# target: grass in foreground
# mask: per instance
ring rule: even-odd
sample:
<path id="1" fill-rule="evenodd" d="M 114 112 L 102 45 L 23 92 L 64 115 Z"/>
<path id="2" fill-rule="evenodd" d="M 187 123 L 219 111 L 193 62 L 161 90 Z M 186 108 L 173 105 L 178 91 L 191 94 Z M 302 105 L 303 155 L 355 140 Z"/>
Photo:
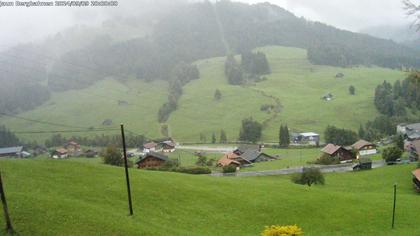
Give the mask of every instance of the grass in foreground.
<path id="1" fill-rule="evenodd" d="M 128 216 L 123 168 L 100 165 L 96 163 L 82 163 L 69 160 L 1 160 L 0 169 L 3 173 L 9 206 L 15 228 L 22 235 L 212 235 L 259 235 L 265 225 L 278 224 L 297 224 L 305 230 L 305 235 L 420 235 L 420 229 L 416 220 L 420 207 L 419 195 L 414 193 L 411 184 L 411 172 L 415 165 L 392 166 L 365 172 L 338 174 L 330 174 L 326 176 L 326 185 L 310 187 L 292 184 L 287 176 L 232 178 L 225 178 L 150 171 L 130 169 L 134 204 L 134 217 Z M 398 183 L 398 195 L 396 225 L 395 231 L 390 229 L 392 202 L 392 185 Z M 3 217 L 0 213 L 0 225 L 4 225 Z"/>

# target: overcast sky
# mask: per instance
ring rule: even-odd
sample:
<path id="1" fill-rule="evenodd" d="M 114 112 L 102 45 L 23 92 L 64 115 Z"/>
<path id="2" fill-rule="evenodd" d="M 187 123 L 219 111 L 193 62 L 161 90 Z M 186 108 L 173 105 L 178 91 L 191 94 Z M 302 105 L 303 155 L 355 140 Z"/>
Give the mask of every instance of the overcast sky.
<path id="1" fill-rule="evenodd" d="M 97 8 L 39 7 L 26 8 L 24 7 L 0 7 L 0 18 L 1 26 L 0 49 L 7 45 L 38 39 L 53 34 L 62 30 L 75 24 L 97 24 L 103 20 L 110 14 L 116 14 L 126 9 L 132 11 L 141 11 L 142 7 L 138 6 L 134 7 L 132 1 L 124 0 L 120 0 L 118 9 L 112 8 Z M 319 21 L 341 28 L 356 31 L 370 26 L 381 25 L 394 25 L 407 24 L 411 21 L 404 14 L 402 7 L 401 0 L 269 0 L 269 2 L 283 7 L 299 16 L 303 16 L 308 19 Z M 267 2 L 267 0 L 263 1 L 253 0 L 238 0 L 247 3 Z M 141 0 L 144 2 L 155 2 L 158 0 Z M 136 5 L 140 2 L 137 0 Z"/>

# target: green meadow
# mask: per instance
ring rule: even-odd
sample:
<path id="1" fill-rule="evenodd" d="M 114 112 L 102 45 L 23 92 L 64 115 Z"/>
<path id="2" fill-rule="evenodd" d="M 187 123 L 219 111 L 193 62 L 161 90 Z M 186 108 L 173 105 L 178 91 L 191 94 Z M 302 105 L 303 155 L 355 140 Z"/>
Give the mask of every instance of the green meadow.
<path id="1" fill-rule="evenodd" d="M 420 235 L 417 219 L 420 207 L 419 195 L 413 191 L 410 172 L 414 169 L 414 165 L 390 166 L 365 172 L 326 174 L 326 185 L 311 187 L 293 184 L 288 176 L 254 177 L 212 177 L 130 169 L 134 211 L 134 216 L 128 216 L 127 198 L 123 168 L 108 166 L 101 164 L 67 160 L 0 160 L 0 169 L 2 173 L 12 221 L 19 235 L 207 235 L 211 236 L 218 235 L 258 235 L 266 225 L 280 224 L 278 225 L 296 224 L 303 228 L 306 235 Z M 396 228 L 391 230 L 391 215 L 394 183 L 398 184 L 396 215 Z M 4 219 L 1 211 L 0 216 L 0 225 L 4 227 Z"/>
<path id="2" fill-rule="evenodd" d="M 185 86 L 176 111 L 172 113 L 167 123 L 170 135 L 180 142 L 198 142 L 201 133 L 205 135 L 207 142 L 210 142 L 212 133 L 219 139 L 221 129 L 225 129 L 229 141 L 237 141 L 242 118 L 252 117 L 261 122 L 266 122 L 262 138 L 264 142 L 277 142 L 279 125 L 285 123 L 293 131 L 314 131 L 322 134 L 325 128 L 329 124 L 344 128 L 357 130 L 359 125 L 375 118 L 378 114 L 373 104 L 374 88 L 385 79 L 391 83 L 406 76 L 400 71 L 374 67 L 364 67 L 342 68 L 313 65 L 308 62 L 306 50 L 295 48 L 273 46 L 255 49 L 266 53 L 272 72 L 265 81 L 245 86 L 233 86 L 228 84 L 224 74 L 224 58 L 211 58 L 195 62 L 200 71 L 201 78 L 190 82 Z M 124 122 L 127 128 L 137 133 L 144 134 L 151 138 L 162 137 L 160 125 L 157 120 L 157 114 L 160 107 L 167 99 L 167 84 L 161 81 L 151 82 L 129 79 L 122 81 L 107 79 L 86 89 L 55 93 L 49 101 L 36 109 L 18 114 L 23 117 L 83 127 L 103 127 L 102 122 L 106 119 L 111 119 L 114 126 Z M 0 117 L 0 124 L 4 124 L 13 131 L 61 130 L 66 128 L 34 123 L 7 117 Z M 260 111 L 261 104 L 275 104 L 276 98 L 281 104 L 281 110 L 279 114 Z M 24 140 L 43 140 L 51 134 L 18 134 Z M 325 101 L 320 98 L 327 93 L 332 93 L 335 98 L 331 101 Z M 218 101 L 214 100 L 214 93 L 217 88 L 222 92 L 222 98 Z M 356 95 L 350 95 L 348 89 L 351 84 L 356 88 Z M 345 78 L 335 79 L 336 73 L 343 73 Z M 127 102 L 127 105 L 118 105 L 119 100 Z M 95 135 L 91 133 L 79 135 Z"/>

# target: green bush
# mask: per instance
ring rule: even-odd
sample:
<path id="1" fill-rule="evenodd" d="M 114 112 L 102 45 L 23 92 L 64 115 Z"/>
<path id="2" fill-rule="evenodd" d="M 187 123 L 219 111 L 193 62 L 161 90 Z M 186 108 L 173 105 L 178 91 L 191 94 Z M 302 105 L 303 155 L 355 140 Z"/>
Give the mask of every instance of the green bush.
<path id="1" fill-rule="evenodd" d="M 298 173 L 292 176 L 292 181 L 297 184 L 307 185 L 310 186 L 313 184 L 325 184 L 325 180 L 324 177 L 319 168 L 311 167 L 307 168 L 303 168 L 302 172 L 300 173 Z"/>
<path id="2" fill-rule="evenodd" d="M 403 151 L 399 148 L 395 146 L 391 147 L 390 147 L 383 150 L 382 157 L 387 163 L 391 163 L 397 161 L 397 159 L 400 159 L 403 153 Z"/>
<path id="3" fill-rule="evenodd" d="M 175 170 L 177 172 L 191 174 L 210 174 L 211 172 L 211 170 L 207 167 L 180 167 Z"/>
<path id="4" fill-rule="evenodd" d="M 335 158 L 327 154 L 323 154 L 322 156 L 315 161 L 315 164 L 326 165 L 339 164 L 340 162 L 338 158 Z"/>
<path id="5" fill-rule="evenodd" d="M 114 145 L 109 145 L 103 152 L 102 154 L 103 158 L 103 162 L 106 164 L 118 166 L 123 166 L 124 164 L 124 160 L 122 157 L 121 151 Z"/>
<path id="6" fill-rule="evenodd" d="M 230 165 L 226 165 L 228 166 L 224 166 L 223 169 L 223 173 L 232 173 L 236 172 L 236 166 Z"/>

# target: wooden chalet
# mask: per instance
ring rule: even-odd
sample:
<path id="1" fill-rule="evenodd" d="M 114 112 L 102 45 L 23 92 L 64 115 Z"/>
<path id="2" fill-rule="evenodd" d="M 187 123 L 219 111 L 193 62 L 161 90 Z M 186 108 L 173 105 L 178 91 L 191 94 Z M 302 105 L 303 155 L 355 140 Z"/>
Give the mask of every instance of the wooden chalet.
<path id="1" fill-rule="evenodd" d="M 341 161 L 351 160 L 354 159 L 352 152 L 341 146 L 336 145 L 332 144 L 328 144 L 320 151 L 323 152 L 323 153 L 332 157 L 337 158 Z"/>
<path id="2" fill-rule="evenodd" d="M 360 140 L 358 141 L 352 145 L 352 148 L 356 150 L 357 152 L 357 159 L 358 159 L 362 156 L 376 154 L 377 152 L 377 147 L 376 145 L 365 140 Z"/>
<path id="3" fill-rule="evenodd" d="M 412 172 L 413 176 L 413 184 L 417 192 L 420 192 L 420 169 L 417 169 Z"/>
<path id="4" fill-rule="evenodd" d="M 167 156 L 160 153 L 154 152 L 148 152 L 143 158 L 136 162 L 137 168 L 144 168 L 159 167 L 169 160 L 169 159 Z"/>
<path id="5" fill-rule="evenodd" d="M 175 148 L 176 144 L 174 142 L 170 141 L 164 141 L 162 142 L 161 143 L 162 147 L 162 151 L 168 153 L 174 152 L 175 150 Z"/>
<path id="6" fill-rule="evenodd" d="M 71 141 L 67 143 L 64 146 L 65 150 L 66 149 L 68 153 L 68 155 L 73 156 L 79 156 L 81 153 L 81 146 L 77 143 L 73 141 Z"/>

